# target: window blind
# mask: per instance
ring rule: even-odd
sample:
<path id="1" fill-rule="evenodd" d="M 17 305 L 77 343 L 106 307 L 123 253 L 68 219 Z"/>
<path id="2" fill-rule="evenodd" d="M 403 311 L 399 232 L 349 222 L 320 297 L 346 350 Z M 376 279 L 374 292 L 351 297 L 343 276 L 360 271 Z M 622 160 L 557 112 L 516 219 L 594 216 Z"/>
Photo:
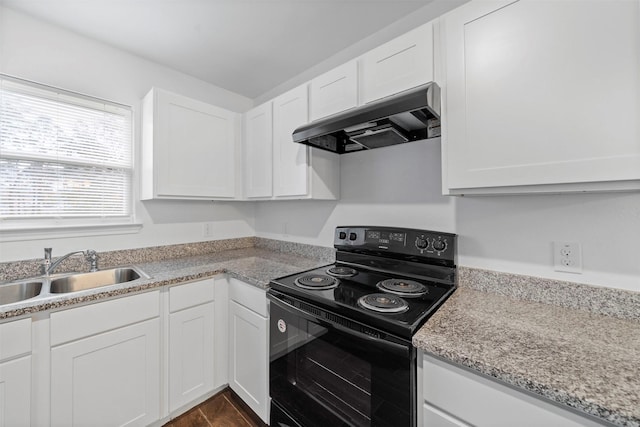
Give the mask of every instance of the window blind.
<path id="1" fill-rule="evenodd" d="M 132 117 L 131 108 L 101 100 L 0 76 L 0 220 L 67 219 L 71 222 L 80 218 L 122 218 L 123 222 L 132 220 Z"/>

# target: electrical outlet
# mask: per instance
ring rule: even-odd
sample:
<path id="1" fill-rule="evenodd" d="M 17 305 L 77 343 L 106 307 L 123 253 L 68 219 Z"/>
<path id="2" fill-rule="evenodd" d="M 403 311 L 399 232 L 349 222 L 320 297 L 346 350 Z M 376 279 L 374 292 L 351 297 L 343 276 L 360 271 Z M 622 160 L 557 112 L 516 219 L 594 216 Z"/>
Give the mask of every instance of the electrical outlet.
<path id="1" fill-rule="evenodd" d="M 554 260 L 554 267 L 555 271 L 567 272 L 581 274 L 582 272 L 581 245 L 576 242 L 553 242 Z"/>
<path id="2" fill-rule="evenodd" d="M 211 223 L 204 223 L 203 226 L 203 237 L 212 237 L 213 235 L 213 224 Z"/>

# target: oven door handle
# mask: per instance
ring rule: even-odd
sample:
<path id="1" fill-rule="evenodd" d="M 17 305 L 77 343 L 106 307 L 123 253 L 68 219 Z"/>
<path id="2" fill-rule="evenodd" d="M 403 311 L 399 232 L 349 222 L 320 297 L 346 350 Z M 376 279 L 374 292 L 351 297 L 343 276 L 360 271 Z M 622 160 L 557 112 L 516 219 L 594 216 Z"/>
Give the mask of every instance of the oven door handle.
<path id="1" fill-rule="evenodd" d="M 318 324 L 334 328 L 344 333 L 355 336 L 387 351 L 392 351 L 396 353 L 411 354 L 412 346 L 410 343 L 404 344 L 387 339 L 383 339 L 366 334 L 325 319 L 320 318 L 296 307 L 282 300 L 275 295 L 271 294 L 266 294 L 273 304 L 274 303 L 283 309 L 290 312 L 294 312 L 298 315 Z"/>

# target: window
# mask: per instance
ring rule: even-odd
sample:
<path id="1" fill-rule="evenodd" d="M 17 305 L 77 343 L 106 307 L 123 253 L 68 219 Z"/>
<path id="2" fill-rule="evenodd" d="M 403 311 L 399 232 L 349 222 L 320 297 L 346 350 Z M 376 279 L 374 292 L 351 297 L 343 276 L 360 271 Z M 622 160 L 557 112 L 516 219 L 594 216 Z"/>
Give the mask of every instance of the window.
<path id="1" fill-rule="evenodd" d="M 89 226 L 108 224 L 125 224 L 133 222 L 132 199 L 133 164 L 132 141 L 132 113 L 129 107 L 0 75 L 0 229 Z"/>

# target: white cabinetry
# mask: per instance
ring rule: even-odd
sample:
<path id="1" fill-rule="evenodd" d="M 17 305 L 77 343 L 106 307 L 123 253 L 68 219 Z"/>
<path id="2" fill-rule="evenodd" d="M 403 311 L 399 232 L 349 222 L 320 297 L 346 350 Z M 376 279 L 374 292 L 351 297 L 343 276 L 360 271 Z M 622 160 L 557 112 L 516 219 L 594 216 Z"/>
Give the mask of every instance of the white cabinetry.
<path id="1" fill-rule="evenodd" d="M 273 194 L 273 139 L 272 102 L 268 102 L 245 113 L 244 118 L 244 166 L 245 196 L 248 198 L 270 198 Z"/>
<path id="2" fill-rule="evenodd" d="M 113 425 L 126 426 L 145 426 L 160 419 L 160 352 L 159 291 L 146 293 L 53 313 L 50 319 L 51 341 L 51 426 L 64 426 Z"/>
<path id="3" fill-rule="evenodd" d="M 303 85 L 278 97 L 273 101 L 274 139 L 273 163 L 274 185 L 274 196 L 303 196 L 308 193 L 308 146 L 292 142 L 292 133 L 299 126 L 308 123 L 308 102 L 307 85 Z"/>
<path id="4" fill-rule="evenodd" d="M 424 354 L 422 361 L 422 394 L 418 407 L 422 407 L 421 424 L 426 427 L 452 427 L 485 426 L 490 427 L 531 426 L 594 427 L 602 425 L 597 422 L 491 380 Z"/>
<path id="5" fill-rule="evenodd" d="M 31 422 L 31 319 L 23 319 L 0 324 L 0 427 L 29 427 Z"/>
<path id="6" fill-rule="evenodd" d="M 269 423 L 268 357 L 268 313 L 266 295 L 265 291 L 232 278 L 229 278 L 229 385 L 256 414 L 265 422 Z"/>
<path id="7" fill-rule="evenodd" d="M 310 93 L 309 106 L 310 120 L 314 121 L 357 106 L 358 102 L 358 64 L 355 59 L 338 67 L 312 80 L 309 89 Z"/>
<path id="8" fill-rule="evenodd" d="M 142 184 L 141 199 L 167 198 L 172 199 L 225 199 L 237 197 L 237 183 L 236 175 L 239 171 L 240 152 L 238 139 L 240 135 L 240 115 L 222 108 L 159 89 L 154 88 L 143 98 L 143 113 Z"/>
<path id="9" fill-rule="evenodd" d="M 276 198 L 296 198 L 335 199 L 339 198 L 339 184 L 340 172 L 338 155 L 320 150 L 312 150 L 307 146 L 293 142 L 292 133 L 298 127 L 308 122 L 308 100 L 307 85 L 305 84 L 277 97 L 273 102 L 273 193 Z"/>
<path id="10" fill-rule="evenodd" d="M 215 313 L 215 293 L 214 278 L 175 286 L 169 289 L 169 408 L 172 413 L 212 391 L 220 384 L 215 375 L 216 358 L 222 355 L 222 349 L 216 349 L 214 338 L 216 330 Z"/>
<path id="11" fill-rule="evenodd" d="M 444 19 L 445 101 L 443 138 L 444 174 L 444 190 L 453 194 L 620 190 L 640 187 L 640 57 L 640 1 L 563 1 L 508 0 L 504 1 L 472 1 L 449 13 Z"/>
<path id="12" fill-rule="evenodd" d="M 433 40 L 433 24 L 429 22 L 394 39 L 366 53 L 360 58 L 361 66 L 360 74 L 361 78 L 361 103 L 363 104 L 430 82 L 434 81 Z"/>

